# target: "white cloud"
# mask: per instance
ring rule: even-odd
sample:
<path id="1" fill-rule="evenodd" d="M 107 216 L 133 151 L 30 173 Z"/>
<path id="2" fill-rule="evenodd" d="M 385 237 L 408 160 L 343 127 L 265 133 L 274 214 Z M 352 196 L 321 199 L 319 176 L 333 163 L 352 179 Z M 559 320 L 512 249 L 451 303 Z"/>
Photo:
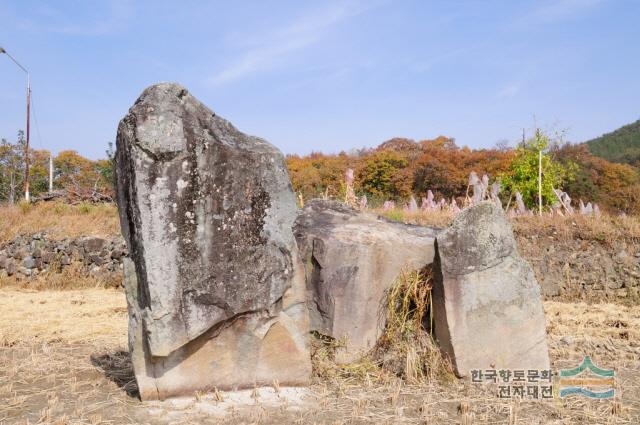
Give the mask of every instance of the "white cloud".
<path id="1" fill-rule="evenodd" d="M 207 82 L 212 85 L 219 85 L 251 75 L 274 67 L 283 62 L 289 55 L 302 50 L 321 40 L 334 26 L 364 12 L 372 8 L 372 3 L 365 5 L 353 2 L 334 3 L 322 10 L 314 10 L 285 27 L 260 36 L 260 41 L 256 42 L 256 37 L 250 37 L 249 46 L 243 53 L 233 59 L 225 66 L 208 79 Z"/>
<path id="2" fill-rule="evenodd" d="M 522 86 L 522 82 L 510 82 L 504 86 L 496 93 L 496 97 L 500 99 L 507 99 L 515 97 L 521 90 Z"/>

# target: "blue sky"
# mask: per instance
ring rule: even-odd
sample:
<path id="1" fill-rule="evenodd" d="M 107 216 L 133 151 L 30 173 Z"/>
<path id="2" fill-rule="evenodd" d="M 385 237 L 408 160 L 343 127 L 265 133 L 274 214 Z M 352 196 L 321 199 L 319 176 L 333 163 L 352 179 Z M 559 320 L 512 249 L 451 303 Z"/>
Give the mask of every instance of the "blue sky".
<path id="1" fill-rule="evenodd" d="M 436 1 L 403 0 L 391 1 L 138 1 L 118 0 L 70 1 L 0 0 L 0 45 L 31 70 L 34 106 L 38 124 L 32 135 L 33 147 L 53 150 L 73 149 L 92 158 L 103 157 L 107 142 L 115 139 L 117 124 L 145 87 L 159 81 L 178 81 L 187 87 L 193 94 L 244 132 L 264 137 L 287 153 L 334 152 L 378 144 L 394 136 L 422 139 L 445 135 L 456 138 L 459 145 L 490 147 L 500 140 L 517 141 L 524 127 L 540 126 L 567 132 L 567 140 L 581 142 L 640 118 L 640 0 Z M 0 57 L 0 136 L 13 140 L 24 119 L 24 76 L 5 56 Z"/>

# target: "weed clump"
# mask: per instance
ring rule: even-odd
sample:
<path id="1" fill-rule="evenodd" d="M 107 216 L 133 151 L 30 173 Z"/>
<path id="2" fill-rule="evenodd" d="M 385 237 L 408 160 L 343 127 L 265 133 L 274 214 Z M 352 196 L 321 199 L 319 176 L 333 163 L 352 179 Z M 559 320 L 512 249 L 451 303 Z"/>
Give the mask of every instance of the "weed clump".
<path id="1" fill-rule="evenodd" d="M 422 271 L 402 271 L 387 293 L 381 313 L 385 320 L 384 330 L 376 345 L 370 352 L 352 363 L 340 363 L 336 361 L 336 352 L 345 346 L 345 341 L 335 339 L 316 333 L 312 347 L 312 363 L 315 376 L 324 381 L 344 380 L 387 383 L 395 381 L 399 378 L 409 384 L 419 384 L 426 381 L 453 381 L 452 369 L 449 361 L 443 357 L 431 334 L 433 328 L 432 313 L 432 273 L 430 267 Z"/>
<path id="2" fill-rule="evenodd" d="M 346 341 L 332 338 L 314 331 L 312 335 L 311 352 L 311 356 L 313 376 L 320 381 L 331 382 L 349 380 L 360 382 L 371 382 L 384 380 L 384 372 L 374 360 L 374 359 L 367 355 L 362 357 L 355 361 L 347 363 L 342 363 L 337 360 L 336 353 L 345 347 Z"/>
<path id="3" fill-rule="evenodd" d="M 394 374 L 409 383 L 416 384 L 424 381 L 443 380 L 449 380 L 453 377 L 450 363 L 442 355 L 432 336 L 433 324 L 432 294 L 433 280 L 431 265 L 421 271 L 403 271 L 388 292 L 385 305 L 386 321 L 385 331 L 371 354 L 383 369 Z"/>
<path id="4" fill-rule="evenodd" d="M 18 204 L 18 206 L 22 214 L 25 215 L 31 212 L 32 208 L 32 204 L 28 201 L 24 200 L 21 200 Z"/>

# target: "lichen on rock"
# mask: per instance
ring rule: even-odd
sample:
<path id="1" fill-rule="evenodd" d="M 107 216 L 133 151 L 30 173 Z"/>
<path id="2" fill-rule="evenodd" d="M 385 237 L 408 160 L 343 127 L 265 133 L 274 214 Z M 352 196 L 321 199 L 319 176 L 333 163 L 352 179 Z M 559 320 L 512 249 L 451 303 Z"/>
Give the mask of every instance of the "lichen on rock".
<path id="1" fill-rule="evenodd" d="M 129 308 L 143 332 L 133 332 L 132 347 L 147 350 L 144 357 L 151 366 L 146 372 L 155 376 L 155 385 L 166 386 L 164 393 L 168 395 L 190 389 L 192 385 L 172 377 L 174 383 L 161 379 L 168 371 L 156 358 L 187 369 L 187 358 L 213 348 L 195 349 L 194 344 L 210 345 L 221 339 L 225 329 L 236 329 L 238 333 L 256 334 L 252 328 L 271 321 L 273 325 L 292 318 L 281 318 L 292 305 L 304 303 L 304 299 L 293 298 L 287 293 L 298 293 L 296 286 L 304 287 L 304 278 L 291 228 L 296 216 L 295 200 L 282 154 L 265 140 L 240 133 L 232 124 L 215 114 L 178 84 L 163 83 L 146 89 L 119 125 L 117 139 L 117 191 L 122 230 L 129 247 L 133 267 L 124 270 L 135 270 L 136 291 Z M 247 348 L 247 353 L 238 352 L 241 336 L 234 334 L 224 348 L 246 372 L 234 379 L 215 369 L 207 382 L 215 386 L 254 385 L 257 378 L 256 371 L 266 369 L 259 364 L 260 340 Z M 300 328 L 286 327 L 299 352 L 289 353 L 300 366 L 291 370 L 269 370 L 265 377 L 295 384 L 306 382 L 308 365 L 305 343 L 297 334 L 305 331 L 306 319 L 298 314 L 294 321 Z M 185 377 L 196 371 L 183 369 Z M 206 333 L 212 342 L 201 341 Z"/>

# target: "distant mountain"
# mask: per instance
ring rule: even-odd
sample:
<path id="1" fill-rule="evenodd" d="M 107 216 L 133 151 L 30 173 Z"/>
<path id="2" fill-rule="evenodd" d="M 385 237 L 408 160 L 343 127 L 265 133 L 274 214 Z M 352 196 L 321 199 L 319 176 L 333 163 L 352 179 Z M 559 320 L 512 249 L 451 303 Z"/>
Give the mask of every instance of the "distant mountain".
<path id="1" fill-rule="evenodd" d="M 624 126 L 610 133 L 586 142 L 589 149 L 593 155 L 601 157 L 612 162 L 625 163 L 637 166 L 640 166 L 640 120 Z"/>

